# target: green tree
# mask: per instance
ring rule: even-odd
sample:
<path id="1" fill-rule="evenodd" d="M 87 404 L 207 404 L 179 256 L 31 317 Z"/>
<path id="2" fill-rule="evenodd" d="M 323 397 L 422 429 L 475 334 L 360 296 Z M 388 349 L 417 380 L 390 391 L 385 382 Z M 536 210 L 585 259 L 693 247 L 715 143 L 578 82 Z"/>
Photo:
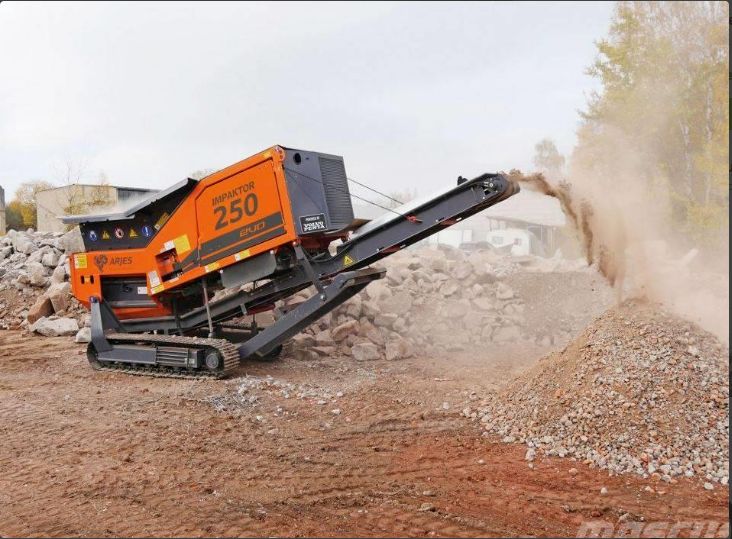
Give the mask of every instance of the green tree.
<path id="1" fill-rule="evenodd" d="M 78 183 L 70 183 L 64 191 L 65 203 L 63 210 L 65 215 L 76 215 L 92 213 L 112 204 L 113 200 L 113 190 L 105 173 L 101 171 L 96 185 L 83 185 Z"/>
<path id="2" fill-rule="evenodd" d="M 578 133 L 578 145 L 573 155 L 572 165 L 591 172 L 600 181 L 612 182 L 619 163 L 627 162 L 632 153 L 639 180 L 651 188 L 669 191 L 671 223 L 680 231 L 704 242 L 728 225 L 728 156 L 729 130 L 728 72 L 729 64 L 728 31 L 728 5 L 724 2 L 619 2 L 616 7 L 608 37 L 597 42 L 598 56 L 587 72 L 600 81 L 602 90 L 591 96 Z"/>
<path id="3" fill-rule="evenodd" d="M 564 175 L 565 158 L 558 150 L 552 139 L 544 138 L 535 145 L 535 154 L 533 160 L 535 167 L 540 171 L 552 178 L 559 178 Z"/>
<path id="4" fill-rule="evenodd" d="M 37 227 L 37 209 L 36 196 L 38 192 L 55 187 L 51 183 L 41 180 L 31 180 L 20 184 L 14 195 L 14 200 L 8 205 L 13 205 L 21 217 L 22 228 L 33 227 Z"/>
<path id="5" fill-rule="evenodd" d="M 21 209 L 21 204 L 18 200 L 14 200 L 6 205 L 6 229 L 22 230 L 26 227 L 23 222 L 23 217 Z"/>

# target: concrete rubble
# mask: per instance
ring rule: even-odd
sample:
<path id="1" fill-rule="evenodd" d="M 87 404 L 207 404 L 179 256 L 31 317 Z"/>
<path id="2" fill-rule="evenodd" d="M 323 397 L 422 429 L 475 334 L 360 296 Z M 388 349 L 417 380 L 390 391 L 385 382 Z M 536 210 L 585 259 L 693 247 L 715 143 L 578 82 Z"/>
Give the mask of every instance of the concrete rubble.
<path id="1" fill-rule="evenodd" d="M 368 285 L 362 292 L 309 327 L 291 341 L 288 350 L 295 358 L 309 360 L 336 354 L 352 356 L 357 362 L 378 359 L 397 360 L 413 356 L 416 350 L 425 355 L 477 350 L 485 346 L 499 346 L 521 343 L 548 345 L 566 341 L 609 305 L 610 293 L 604 290 L 597 292 L 585 305 L 562 312 L 560 302 L 568 300 L 575 288 L 592 288 L 585 283 L 591 279 L 599 280 L 592 269 L 575 261 L 522 257 L 517 261 L 508 256 L 488 250 L 466 252 L 450 247 L 414 247 L 390 256 L 375 265 L 388 269 L 385 277 Z M 278 304 L 276 313 L 280 314 L 295 306 L 314 293 L 310 288 Z M 555 298 L 549 298 L 551 287 L 557 288 Z M 544 303 L 555 301 L 554 305 L 539 305 L 543 299 Z M 557 313 L 547 319 L 547 310 Z M 603 289 L 601 282 L 593 288 Z"/>
<path id="2" fill-rule="evenodd" d="M 86 322 L 86 310 L 72 297 L 69 279 L 69 253 L 82 250 L 81 239 L 77 230 L 65 234 L 51 233 L 40 233 L 29 229 L 25 231 L 10 230 L 0 241 L 0 325 L 2 329 L 27 329 L 32 332 L 46 336 L 75 335 Z"/>
<path id="3" fill-rule="evenodd" d="M 388 256 L 376 265 L 388 269 L 385 278 L 372 283 L 361 292 L 293 338 L 287 345 L 287 352 L 297 359 L 312 360 L 338 355 L 350 356 L 356 361 L 397 360 L 413 356 L 418 349 L 424 355 L 476 350 L 486 346 L 527 342 L 544 345 L 565 342 L 591 319 L 589 304 L 579 308 L 564 308 L 556 302 L 565 301 L 569 290 L 593 278 L 594 271 L 575 261 L 507 256 L 487 249 L 468 253 L 451 247 L 415 247 Z M 74 319 L 80 329 L 88 325 L 88 314 L 72 295 L 69 280 L 69 254 L 83 249 L 77 229 L 66 234 L 38 233 L 31 229 L 21 232 L 11 230 L 0 242 L 0 328 L 24 328 L 39 334 L 56 334 L 70 331 L 71 323 L 61 328 L 58 319 Z M 275 313 L 279 314 L 297 305 L 313 293 L 312 287 L 278 303 Z M 535 310 L 536 301 L 549 296 L 553 286 L 558 289 L 552 301 L 558 315 L 547 318 L 543 309 Z M 605 303 L 603 298 L 592 297 L 599 310 Z M 87 332 L 77 335 L 77 342 L 88 342 Z M 579 312 L 583 315 L 570 320 L 569 312 Z M 59 329 L 47 329 L 50 319 Z M 215 297 L 232 292 L 226 289 Z"/>

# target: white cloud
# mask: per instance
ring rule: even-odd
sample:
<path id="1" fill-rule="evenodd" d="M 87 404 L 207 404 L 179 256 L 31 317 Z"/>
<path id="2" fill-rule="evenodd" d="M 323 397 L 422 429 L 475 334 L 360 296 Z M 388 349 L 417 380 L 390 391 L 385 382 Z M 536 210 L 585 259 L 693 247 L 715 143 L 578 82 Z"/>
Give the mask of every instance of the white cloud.
<path id="1" fill-rule="evenodd" d="M 553 136 L 562 150 L 570 151 L 584 92 L 594 84 L 582 72 L 594 56 L 593 40 L 605 34 L 612 4 L 410 3 L 2 3 L 0 7 L 0 182 L 10 194 L 20 181 L 52 175 L 53 165 L 63 161 L 85 159 L 93 170 L 104 170 L 115 184 L 165 187 L 196 169 L 223 167 L 275 143 L 344 155 L 350 175 L 384 190 L 416 187 L 421 192 L 432 191 L 457 176 L 530 165 L 534 142 L 545 136 Z"/>

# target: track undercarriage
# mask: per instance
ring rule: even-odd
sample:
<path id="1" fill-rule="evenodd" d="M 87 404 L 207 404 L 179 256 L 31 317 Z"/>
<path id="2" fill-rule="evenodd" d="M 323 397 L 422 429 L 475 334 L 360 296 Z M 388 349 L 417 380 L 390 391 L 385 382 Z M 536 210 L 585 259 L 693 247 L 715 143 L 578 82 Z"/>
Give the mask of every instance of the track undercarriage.
<path id="1" fill-rule="evenodd" d="M 283 342 L 319 317 L 333 309 L 360 291 L 370 282 L 384 277 L 384 271 L 368 268 L 337 275 L 315 295 L 285 314 L 269 327 L 260 327 L 255 324 L 235 324 L 225 319 L 209 325 L 190 328 L 187 332 L 194 335 L 175 335 L 180 329 L 171 330 L 168 334 L 125 332 L 123 323 L 116 319 L 112 310 L 102 301 L 92 301 L 91 311 L 92 337 L 87 353 L 90 364 L 97 370 L 115 371 L 130 374 L 182 378 L 222 378 L 230 375 L 244 358 L 267 361 L 276 358 L 281 351 Z M 252 294 L 241 293 L 208 305 L 208 311 L 215 316 L 222 312 L 231 313 L 230 305 Z M 238 317 L 247 309 L 240 303 Z M 208 336 L 195 336 L 207 332 Z"/>

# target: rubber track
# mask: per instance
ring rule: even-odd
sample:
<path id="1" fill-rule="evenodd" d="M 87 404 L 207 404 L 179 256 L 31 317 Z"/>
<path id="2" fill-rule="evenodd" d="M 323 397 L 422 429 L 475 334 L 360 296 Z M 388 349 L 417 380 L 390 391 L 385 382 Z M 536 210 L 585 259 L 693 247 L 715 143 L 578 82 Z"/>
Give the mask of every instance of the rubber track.
<path id="1" fill-rule="evenodd" d="M 232 343 L 224 339 L 212 339 L 193 337 L 147 334 L 123 333 L 112 333 L 104 336 L 112 344 L 119 342 L 127 342 L 161 344 L 184 347 L 184 348 L 193 347 L 198 348 L 205 347 L 214 348 L 221 354 L 224 364 L 222 370 L 214 372 L 204 370 L 196 371 L 190 371 L 164 366 L 155 366 L 118 363 L 110 364 L 105 364 L 98 361 L 94 368 L 99 371 L 118 372 L 135 375 L 184 379 L 217 379 L 224 378 L 229 375 L 238 367 L 240 360 L 237 347 Z"/>

